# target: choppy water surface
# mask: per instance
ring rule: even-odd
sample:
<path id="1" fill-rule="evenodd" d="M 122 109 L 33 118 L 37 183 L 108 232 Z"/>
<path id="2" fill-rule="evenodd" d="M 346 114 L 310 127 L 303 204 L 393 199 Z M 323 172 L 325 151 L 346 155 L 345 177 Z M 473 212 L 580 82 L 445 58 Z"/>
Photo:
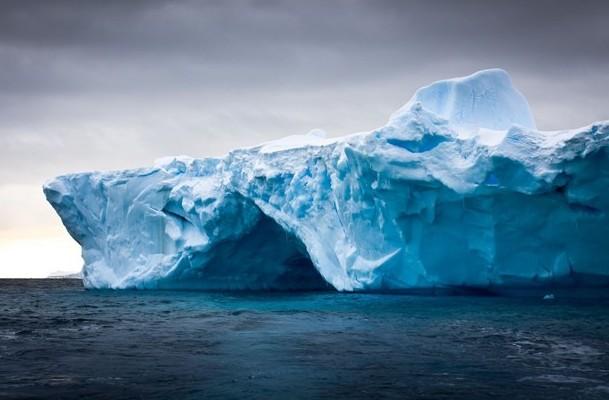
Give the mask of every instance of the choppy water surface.
<path id="1" fill-rule="evenodd" d="M 571 300 L 560 297 L 550 302 L 540 298 L 444 297 L 376 294 L 302 293 L 251 294 L 153 291 L 85 291 L 76 280 L 0 280 L 0 398 L 328 398 L 515 399 L 609 399 L 609 302 L 605 300 Z"/>

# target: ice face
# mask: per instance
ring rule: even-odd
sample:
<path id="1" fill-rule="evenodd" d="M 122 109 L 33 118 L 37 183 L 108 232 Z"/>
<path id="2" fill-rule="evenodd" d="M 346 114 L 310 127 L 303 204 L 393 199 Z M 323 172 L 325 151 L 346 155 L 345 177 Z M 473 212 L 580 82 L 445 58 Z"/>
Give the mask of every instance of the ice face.
<path id="1" fill-rule="evenodd" d="M 84 262 L 83 275 L 86 286 L 96 288 L 304 289 L 373 290 L 466 286 L 480 288 L 606 285 L 609 281 L 609 190 L 609 122 L 598 123 L 573 131 L 537 132 L 525 98 L 513 88 L 509 76 L 502 70 L 486 70 L 464 78 L 438 82 L 418 91 L 410 102 L 392 116 L 388 124 L 374 131 L 331 139 L 319 131 L 289 137 L 252 148 L 235 150 L 221 158 L 196 159 L 183 156 L 158 160 L 152 168 L 114 172 L 73 174 L 59 177 L 46 184 L 43 191 L 74 239 L 82 245 Z"/>

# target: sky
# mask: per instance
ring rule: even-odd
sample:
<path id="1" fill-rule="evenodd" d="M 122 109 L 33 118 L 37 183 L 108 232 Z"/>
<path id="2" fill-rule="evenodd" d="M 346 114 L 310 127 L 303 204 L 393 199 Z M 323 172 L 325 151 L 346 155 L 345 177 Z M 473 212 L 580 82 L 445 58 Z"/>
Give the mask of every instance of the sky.
<path id="1" fill-rule="evenodd" d="M 540 130 L 570 129 L 609 117 L 609 1 L 485 1 L 453 0 L 397 1 L 380 0 L 212 1 L 60 1 L 0 1 L 0 277 L 44 277 L 56 271 L 72 272 L 81 269 L 80 247 L 70 238 L 42 194 L 41 185 L 48 179 L 63 173 L 147 166 L 161 156 L 185 154 L 197 157 L 221 155 L 231 149 L 320 128 L 334 136 L 378 128 L 420 87 L 440 79 L 466 75 L 484 68 L 504 67 L 528 99 Z"/>

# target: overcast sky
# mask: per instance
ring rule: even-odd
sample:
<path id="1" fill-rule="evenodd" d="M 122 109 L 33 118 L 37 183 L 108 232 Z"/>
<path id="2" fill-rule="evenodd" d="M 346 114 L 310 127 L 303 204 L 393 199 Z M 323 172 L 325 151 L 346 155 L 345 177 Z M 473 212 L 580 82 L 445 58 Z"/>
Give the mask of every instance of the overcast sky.
<path id="1" fill-rule="evenodd" d="M 385 122 L 390 113 L 407 101 L 416 88 L 439 79 L 468 74 L 480 69 L 500 66 L 510 72 L 516 86 L 527 96 L 540 129 L 574 128 L 609 117 L 609 1 L 356 1 L 107 1 L 0 1 L 0 255 L 0 276 L 41 276 L 55 269 L 74 269 L 78 261 L 78 247 L 69 242 L 58 220 L 44 201 L 39 185 L 56 174 L 97 169 L 112 169 L 150 165 L 155 158 L 182 153 L 199 157 L 222 154 L 233 147 L 252 145 L 265 140 L 321 128 L 333 136 L 376 128 Z M 46 257 L 45 266 L 15 249 L 34 247 L 34 237 L 38 254 L 43 242 L 61 255 Z"/>

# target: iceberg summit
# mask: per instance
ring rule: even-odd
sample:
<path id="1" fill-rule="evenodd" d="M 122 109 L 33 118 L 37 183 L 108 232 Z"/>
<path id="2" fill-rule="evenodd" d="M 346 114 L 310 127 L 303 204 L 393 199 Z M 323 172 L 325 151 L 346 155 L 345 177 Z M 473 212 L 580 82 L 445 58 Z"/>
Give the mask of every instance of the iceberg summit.
<path id="1" fill-rule="evenodd" d="M 233 151 L 221 158 L 172 157 L 158 160 L 153 167 L 123 171 L 82 173 L 61 176 L 44 184 L 44 193 L 72 237 L 82 246 L 84 284 L 90 288 L 137 288 L 235 290 L 301 290 L 331 288 L 346 291 L 453 288 L 500 290 L 504 288 L 609 287 L 609 120 L 578 129 L 547 132 L 537 130 L 525 97 L 513 87 L 508 73 L 494 68 L 461 78 L 440 81 L 419 89 L 408 103 L 392 115 L 386 125 L 370 132 L 329 139 L 319 130 Z"/>

